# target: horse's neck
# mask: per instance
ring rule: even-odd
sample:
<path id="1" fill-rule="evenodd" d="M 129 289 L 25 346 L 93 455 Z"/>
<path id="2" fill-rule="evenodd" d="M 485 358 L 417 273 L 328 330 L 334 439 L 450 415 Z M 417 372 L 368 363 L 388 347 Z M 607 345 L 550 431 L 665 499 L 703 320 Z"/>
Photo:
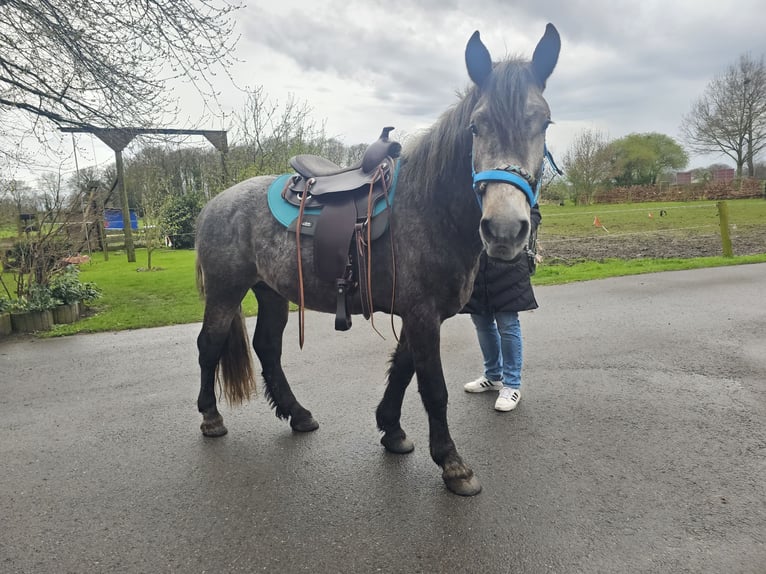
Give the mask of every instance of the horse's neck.
<path id="1" fill-rule="evenodd" d="M 472 178 L 470 168 L 470 150 L 455 149 L 447 160 L 448 165 L 452 162 L 454 172 L 435 172 L 432 178 L 417 177 L 417 171 L 426 168 L 406 158 L 400 177 L 403 186 L 401 192 L 402 216 L 406 218 L 412 216 L 416 218 L 427 228 L 430 235 L 438 239 L 440 246 L 445 247 L 457 257 L 461 257 L 469 267 L 473 265 L 481 250 L 481 243 L 478 232 L 481 214 L 475 194 L 472 189 Z M 439 153 L 439 149 L 432 149 L 430 153 Z M 394 207 L 396 212 L 396 201 Z"/>

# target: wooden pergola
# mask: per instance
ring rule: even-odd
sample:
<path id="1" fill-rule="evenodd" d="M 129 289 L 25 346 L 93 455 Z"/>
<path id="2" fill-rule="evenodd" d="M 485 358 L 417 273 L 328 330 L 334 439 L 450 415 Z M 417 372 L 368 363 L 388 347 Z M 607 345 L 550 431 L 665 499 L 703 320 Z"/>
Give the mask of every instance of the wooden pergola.
<path id="1" fill-rule="evenodd" d="M 89 133 L 94 135 L 113 150 L 115 154 L 117 177 L 117 187 L 122 205 L 122 215 L 126 250 L 129 262 L 135 262 L 135 251 L 130 223 L 130 215 L 127 192 L 124 183 L 124 170 L 122 152 L 137 135 L 200 135 L 206 138 L 222 155 L 222 163 L 225 175 L 225 166 L 224 155 L 228 150 L 227 131 L 162 128 L 101 128 L 90 126 L 82 127 L 63 127 L 59 128 L 61 132 L 70 133 Z"/>

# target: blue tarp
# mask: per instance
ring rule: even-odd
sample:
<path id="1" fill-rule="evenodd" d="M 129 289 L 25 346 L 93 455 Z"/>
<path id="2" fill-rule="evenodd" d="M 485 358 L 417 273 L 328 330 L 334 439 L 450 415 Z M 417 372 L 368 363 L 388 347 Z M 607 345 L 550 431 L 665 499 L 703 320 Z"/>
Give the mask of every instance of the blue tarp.
<path id="1" fill-rule="evenodd" d="M 122 211 L 117 209 L 104 209 L 104 225 L 106 229 L 123 230 L 123 224 Z M 131 229 L 138 229 L 138 222 L 137 215 L 135 210 L 130 210 L 130 221 Z"/>

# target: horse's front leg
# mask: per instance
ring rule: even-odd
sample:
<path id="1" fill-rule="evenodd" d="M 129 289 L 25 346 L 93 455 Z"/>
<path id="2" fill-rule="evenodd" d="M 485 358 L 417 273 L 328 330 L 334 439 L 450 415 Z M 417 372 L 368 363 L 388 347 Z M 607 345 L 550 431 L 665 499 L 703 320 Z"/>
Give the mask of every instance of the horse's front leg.
<path id="1" fill-rule="evenodd" d="M 417 376 L 419 393 L 429 418 L 430 451 L 432 458 L 443 470 L 443 479 L 447 487 L 454 493 L 465 496 L 477 495 L 481 490 L 481 485 L 470 467 L 464 463 L 457 451 L 449 431 L 447 419 L 447 409 L 448 395 L 440 355 L 440 322 L 437 316 L 430 320 L 421 319 L 410 323 L 404 322 Z"/>
<path id="2" fill-rule="evenodd" d="M 376 411 L 376 418 L 378 427 L 383 433 L 381 444 L 390 452 L 401 454 L 409 453 L 414 449 L 414 445 L 400 426 L 401 409 L 405 392 L 414 374 L 415 370 L 412 355 L 406 343 L 406 334 L 403 330 L 398 344 L 391 358 L 386 388 L 384 395 Z"/>

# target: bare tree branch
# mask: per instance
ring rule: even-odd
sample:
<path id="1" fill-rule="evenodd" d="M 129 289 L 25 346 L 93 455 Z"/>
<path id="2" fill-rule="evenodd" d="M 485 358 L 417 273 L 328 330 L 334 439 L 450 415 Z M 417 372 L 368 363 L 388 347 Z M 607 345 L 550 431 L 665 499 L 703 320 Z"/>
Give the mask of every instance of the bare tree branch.
<path id="1" fill-rule="evenodd" d="M 766 67 L 763 56 L 757 60 L 745 53 L 737 62 L 728 67 L 724 73 L 711 81 L 702 96 L 694 102 L 689 113 L 682 118 L 681 131 L 686 142 L 693 151 L 700 153 L 723 153 L 735 161 L 739 176 L 746 165 L 749 176 L 754 175 L 754 159 L 766 146 Z"/>
<path id="2" fill-rule="evenodd" d="M 215 69 L 229 70 L 237 38 L 233 37 L 235 11 L 240 8 L 239 0 L 0 0 L 0 115 L 7 139 L 14 139 L 12 114 L 20 112 L 49 120 L 58 126 L 148 127 L 176 112 L 176 102 L 167 86 L 169 81 L 180 78 L 190 81 L 207 101 L 216 97 L 211 81 Z M 0 140 L 0 148 L 7 148 Z"/>

